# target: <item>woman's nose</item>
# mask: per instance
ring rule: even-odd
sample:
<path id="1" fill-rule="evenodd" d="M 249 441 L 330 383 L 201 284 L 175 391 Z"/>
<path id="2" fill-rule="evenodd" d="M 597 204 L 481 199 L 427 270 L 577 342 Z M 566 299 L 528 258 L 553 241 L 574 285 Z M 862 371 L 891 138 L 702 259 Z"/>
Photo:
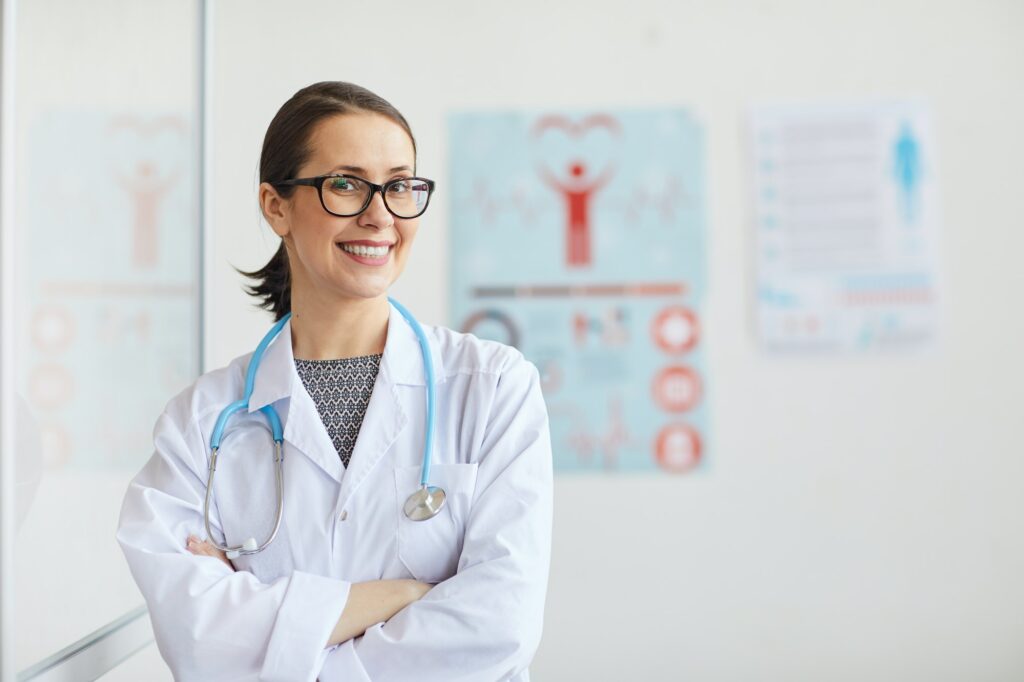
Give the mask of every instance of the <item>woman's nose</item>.
<path id="1" fill-rule="evenodd" d="M 368 227 L 373 227 L 380 229 L 390 227 L 393 223 L 393 216 L 387 209 L 384 203 L 383 196 L 380 191 L 375 191 L 372 196 L 369 204 L 366 209 L 361 215 L 361 224 Z"/>

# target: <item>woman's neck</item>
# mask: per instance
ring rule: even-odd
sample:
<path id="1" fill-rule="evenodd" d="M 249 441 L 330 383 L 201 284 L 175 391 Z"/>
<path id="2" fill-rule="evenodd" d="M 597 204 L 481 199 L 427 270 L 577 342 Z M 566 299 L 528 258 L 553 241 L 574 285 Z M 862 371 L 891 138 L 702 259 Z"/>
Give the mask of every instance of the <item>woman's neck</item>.
<path id="1" fill-rule="evenodd" d="M 293 356 L 298 359 L 317 360 L 348 358 L 382 353 L 385 346 L 390 308 L 385 295 L 372 299 L 355 299 L 339 302 L 297 297 L 292 300 L 291 332 Z"/>

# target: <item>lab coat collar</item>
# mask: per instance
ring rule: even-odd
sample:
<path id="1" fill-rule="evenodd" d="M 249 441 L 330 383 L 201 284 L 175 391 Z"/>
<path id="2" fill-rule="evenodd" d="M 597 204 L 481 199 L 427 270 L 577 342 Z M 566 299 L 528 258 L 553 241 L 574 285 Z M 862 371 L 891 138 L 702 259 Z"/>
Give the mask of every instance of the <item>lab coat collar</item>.
<path id="1" fill-rule="evenodd" d="M 389 303 L 389 317 L 385 346 L 380 367 L 380 375 L 387 383 L 420 386 L 426 386 L 426 376 L 422 355 L 417 336 L 411 326 L 394 306 Z M 257 371 L 248 409 L 250 413 L 279 400 L 291 397 L 299 380 L 295 366 L 291 338 L 290 320 L 267 349 Z M 444 370 L 440 352 L 435 343 L 430 343 L 436 381 L 443 382 Z"/>
<path id="2" fill-rule="evenodd" d="M 390 306 L 388 330 L 380 368 L 347 471 L 343 466 L 312 399 L 304 388 L 296 370 L 292 352 L 290 323 L 286 323 L 278 337 L 268 348 L 257 372 L 249 407 L 249 413 L 287 398 L 287 403 L 275 406 L 284 424 L 284 439 L 295 446 L 333 478 L 342 483 L 339 500 L 343 505 L 392 445 L 410 420 L 398 399 L 397 384 L 425 386 L 425 374 L 420 346 L 414 331 L 398 310 Z M 437 380 L 445 376 L 436 344 L 430 343 Z"/>
<path id="3" fill-rule="evenodd" d="M 389 321 L 385 347 L 381 363 L 381 371 L 390 383 L 418 386 L 426 386 L 426 373 L 419 341 L 412 327 L 395 307 L 389 303 Z M 441 353 L 435 340 L 429 343 L 434 372 L 435 382 L 442 383 L 445 375 Z M 426 335 L 430 340 L 431 334 L 425 330 Z"/>

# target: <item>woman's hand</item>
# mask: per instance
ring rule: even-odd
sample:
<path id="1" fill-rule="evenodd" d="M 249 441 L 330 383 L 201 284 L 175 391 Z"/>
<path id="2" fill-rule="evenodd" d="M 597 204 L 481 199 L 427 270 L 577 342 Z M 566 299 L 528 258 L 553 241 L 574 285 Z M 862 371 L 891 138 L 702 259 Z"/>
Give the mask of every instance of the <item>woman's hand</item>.
<path id="1" fill-rule="evenodd" d="M 339 619 L 328 641 L 328 646 L 338 644 L 363 634 L 368 627 L 386 621 L 410 604 L 424 596 L 434 585 L 410 579 L 388 579 L 355 583 L 351 585 L 347 602 Z"/>
<path id="2" fill-rule="evenodd" d="M 199 556 L 209 556 L 220 560 L 234 571 L 235 569 L 231 562 L 227 559 L 226 554 L 207 541 L 201 540 L 196 535 L 189 535 L 186 545 L 188 550 L 193 554 Z"/>

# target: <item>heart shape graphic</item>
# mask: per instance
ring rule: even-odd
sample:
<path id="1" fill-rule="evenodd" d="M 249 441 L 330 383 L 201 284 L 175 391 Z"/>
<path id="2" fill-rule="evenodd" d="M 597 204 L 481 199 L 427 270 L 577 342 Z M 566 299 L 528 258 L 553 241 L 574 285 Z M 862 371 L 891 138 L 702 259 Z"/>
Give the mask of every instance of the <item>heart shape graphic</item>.
<path id="1" fill-rule="evenodd" d="M 612 115 L 597 113 L 575 121 L 565 116 L 552 114 L 539 117 L 531 131 L 531 146 L 538 170 L 548 183 L 584 190 L 587 185 L 603 184 L 613 172 L 621 141 L 621 125 Z"/>
<path id="2" fill-rule="evenodd" d="M 192 149 L 188 142 L 188 125 L 182 116 L 164 116 L 152 118 L 129 116 L 119 116 L 112 119 L 107 127 L 108 147 L 111 153 L 111 165 L 113 173 L 126 181 L 130 178 L 139 183 L 154 184 L 172 181 L 180 174 L 179 169 L 187 164 L 186 156 Z"/>

